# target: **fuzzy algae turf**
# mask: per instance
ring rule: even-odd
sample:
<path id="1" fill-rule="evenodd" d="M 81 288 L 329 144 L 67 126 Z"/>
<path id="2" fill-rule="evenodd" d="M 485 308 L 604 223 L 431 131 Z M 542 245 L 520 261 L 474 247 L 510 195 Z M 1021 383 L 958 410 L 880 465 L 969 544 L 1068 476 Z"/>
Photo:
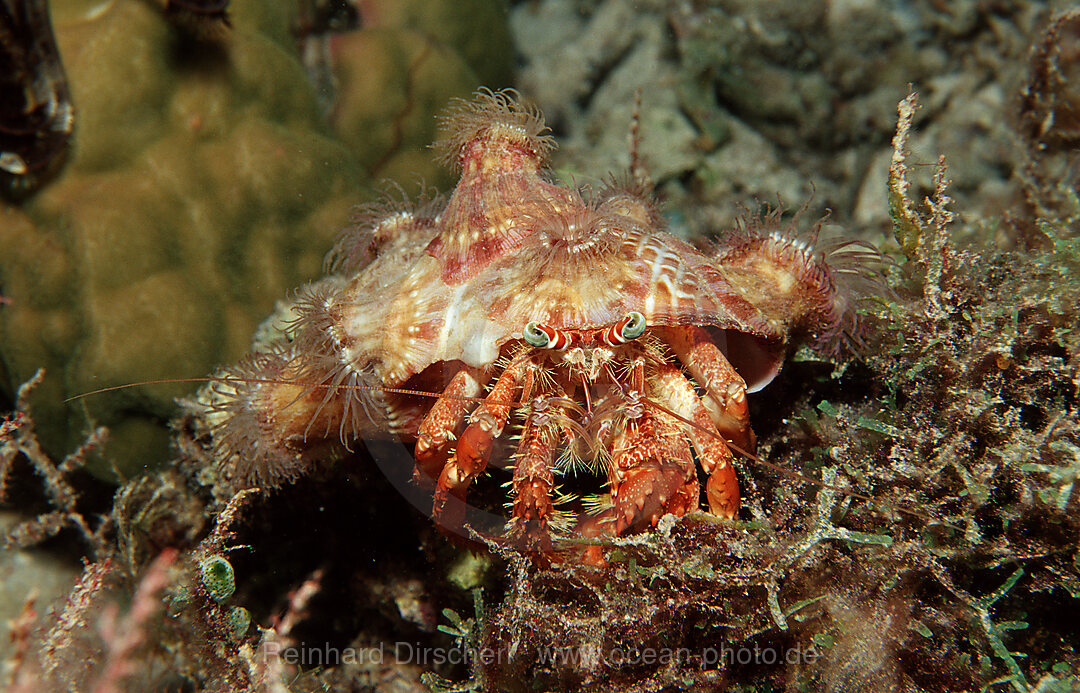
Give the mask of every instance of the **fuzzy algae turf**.
<path id="1" fill-rule="evenodd" d="M 92 424 L 109 427 L 108 464 L 98 461 L 99 473 L 113 466 L 127 474 L 164 455 L 169 440 L 164 423 L 187 385 L 157 385 L 105 394 L 63 405 L 63 399 L 108 386 L 160 378 L 199 377 L 245 350 L 255 325 L 287 290 L 320 273 L 322 257 L 355 205 L 368 195 L 374 160 L 411 167 L 413 130 L 423 123 L 418 138 L 426 143 L 433 112 L 451 95 L 474 90 L 480 79 L 451 44 L 430 39 L 435 54 L 423 71 L 427 81 L 409 84 L 411 64 L 378 41 L 362 56 L 339 55 L 340 94 L 350 93 L 362 74 L 351 57 L 377 67 L 382 81 L 368 82 L 364 99 L 339 98 L 338 120 L 327 124 L 318 97 L 299 58 L 291 4 L 235 1 L 229 8 L 231 28 L 219 27 L 199 38 L 170 25 L 156 3 L 63 1 L 52 3 L 53 23 L 77 115 L 72 150 L 61 176 L 20 206 L 0 206 L 0 291 L 7 299 L 0 314 L 0 381 L 12 389 L 44 365 L 48 375 L 33 399 L 42 440 L 56 457 L 75 446 Z M 380 88 L 399 93 L 405 86 L 416 100 L 397 137 L 366 143 L 360 133 L 343 139 L 334 133 L 364 127 L 372 118 L 384 124 L 393 113 L 378 105 Z M 390 17 L 378 33 L 416 35 L 407 17 Z M 488 52 L 488 63 L 505 64 L 505 53 Z"/>

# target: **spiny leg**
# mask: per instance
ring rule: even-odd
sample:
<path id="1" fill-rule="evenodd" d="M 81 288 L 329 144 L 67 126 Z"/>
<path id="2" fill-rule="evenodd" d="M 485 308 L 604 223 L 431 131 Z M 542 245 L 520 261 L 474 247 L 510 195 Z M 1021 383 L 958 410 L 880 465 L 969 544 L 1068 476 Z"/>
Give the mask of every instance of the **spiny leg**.
<path id="1" fill-rule="evenodd" d="M 455 374 L 425 417 L 419 428 L 414 453 L 416 464 L 414 471 L 414 482 L 431 483 L 438 479 L 451 453 L 451 444 L 456 438 L 456 432 L 482 389 L 481 380 L 482 370 L 465 366 Z"/>
<path id="2" fill-rule="evenodd" d="M 708 410 L 717 429 L 725 438 L 746 451 L 753 452 L 756 445 L 756 439 L 750 426 L 745 382 L 713 341 L 707 331 L 698 326 L 666 327 L 667 342 L 679 360 L 706 393 L 701 399 Z"/>
<path id="3" fill-rule="evenodd" d="M 685 425 L 685 431 L 694 447 L 702 467 L 709 476 L 706 486 L 706 494 L 711 514 L 733 519 L 738 511 L 740 496 L 738 482 L 734 472 L 733 455 L 714 425 L 710 414 L 686 377 L 674 366 L 658 366 L 654 377 L 650 379 L 653 396 L 662 404 L 681 417 L 693 422 L 695 426 Z"/>
<path id="4" fill-rule="evenodd" d="M 555 487 L 552 465 L 558 430 L 551 424 L 537 420 L 531 413 L 517 451 L 512 482 L 514 491 L 513 514 L 513 532 L 521 541 L 526 552 L 541 556 L 551 553 L 552 549 L 548 526 L 554 511 L 554 506 L 551 497 Z"/>
<path id="5" fill-rule="evenodd" d="M 503 372 L 485 399 L 469 416 L 469 424 L 458 439 L 455 449 L 440 473 L 434 496 L 433 517 L 444 530 L 454 530 L 463 526 L 465 514 L 465 499 L 470 483 L 486 469 L 491 454 L 495 439 L 499 437 L 508 420 L 517 390 L 521 386 L 523 399 L 527 399 L 531 393 L 536 366 L 531 356 L 526 355 L 513 360 Z"/>

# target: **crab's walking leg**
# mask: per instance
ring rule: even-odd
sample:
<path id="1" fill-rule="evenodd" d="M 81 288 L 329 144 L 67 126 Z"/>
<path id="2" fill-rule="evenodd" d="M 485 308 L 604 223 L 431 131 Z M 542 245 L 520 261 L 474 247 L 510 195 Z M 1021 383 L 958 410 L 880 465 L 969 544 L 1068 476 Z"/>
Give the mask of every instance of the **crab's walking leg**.
<path id="1" fill-rule="evenodd" d="M 512 482 L 515 495 L 513 507 L 514 523 L 514 533 L 520 537 L 527 552 L 539 555 L 549 554 L 552 550 L 548 527 L 554 508 L 551 496 L 555 486 L 552 470 L 552 463 L 557 433 L 553 425 L 537 425 L 530 420 L 523 435 L 517 452 Z"/>
<path id="2" fill-rule="evenodd" d="M 681 417 L 693 422 L 694 426 L 686 425 L 685 430 L 693 445 L 703 469 L 709 476 L 706 486 L 706 493 L 711 514 L 733 519 L 738 509 L 740 497 L 739 488 L 733 465 L 733 455 L 714 425 L 710 414 L 685 376 L 673 366 L 660 366 L 651 380 L 653 397 Z"/>
<path id="3" fill-rule="evenodd" d="M 455 439 L 457 430 L 482 388 L 480 377 L 483 371 L 469 367 L 464 367 L 456 373 L 447 385 L 420 425 L 414 452 L 416 464 L 413 481 L 421 483 L 434 482 L 439 476 L 449 457 L 451 444 Z"/>
<path id="4" fill-rule="evenodd" d="M 464 500 L 470 483 L 486 469 L 491 454 L 495 439 L 499 437 L 509 417 L 517 390 L 521 386 L 524 400 L 530 396 L 536 367 L 531 357 L 525 356 L 513 360 L 500 376 L 486 398 L 469 416 L 469 424 L 458 439 L 454 452 L 443 467 L 439 477 L 434 497 L 433 516 L 442 528 L 452 530 L 460 527 L 464 523 L 465 511 Z"/>
<path id="5" fill-rule="evenodd" d="M 692 454 L 683 433 L 669 416 L 644 410 L 636 419 L 632 419 L 616 437 L 609 472 L 609 477 L 615 516 L 615 529 L 617 534 L 639 530 L 656 523 L 662 515 L 669 512 L 681 516 L 698 503 L 699 491 Z"/>
<path id="6" fill-rule="evenodd" d="M 668 343 L 680 361 L 706 393 L 702 400 L 719 432 L 728 440 L 748 452 L 753 452 L 757 442 L 749 424 L 749 415 L 745 382 L 703 328 L 695 326 L 667 327 Z"/>

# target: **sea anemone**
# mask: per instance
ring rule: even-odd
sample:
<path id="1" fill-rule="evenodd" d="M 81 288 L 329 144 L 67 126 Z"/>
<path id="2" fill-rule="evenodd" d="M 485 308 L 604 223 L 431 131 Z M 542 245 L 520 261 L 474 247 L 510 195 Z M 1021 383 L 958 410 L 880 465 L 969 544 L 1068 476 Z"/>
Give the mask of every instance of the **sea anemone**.
<path id="1" fill-rule="evenodd" d="M 783 221 L 783 208 L 777 207 L 765 214 L 745 214 L 727 239 L 722 241 L 715 251 L 720 265 L 747 298 L 764 312 L 788 326 L 792 333 L 807 337 L 815 350 L 831 356 L 842 348 L 856 350 L 860 342 L 861 323 L 856 309 L 860 298 L 881 294 L 886 291 L 882 270 L 887 261 L 870 243 L 832 236 L 822 239 L 821 232 L 828 217 L 821 218 L 804 231 L 798 225 L 802 210 L 789 221 Z M 769 278 L 771 286 L 758 288 L 764 278 Z"/>

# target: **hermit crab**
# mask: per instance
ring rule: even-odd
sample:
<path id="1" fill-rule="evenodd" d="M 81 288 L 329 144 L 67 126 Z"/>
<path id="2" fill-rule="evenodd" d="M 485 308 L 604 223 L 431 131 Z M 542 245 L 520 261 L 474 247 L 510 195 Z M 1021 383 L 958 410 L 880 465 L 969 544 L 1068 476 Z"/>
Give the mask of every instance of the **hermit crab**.
<path id="1" fill-rule="evenodd" d="M 822 251 L 761 224 L 746 225 L 720 246 L 704 251 L 666 232 L 663 218 L 640 185 L 615 182 L 591 193 L 558 185 L 546 175 L 545 159 L 555 144 L 537 110 L 523 105 L 514 92 L 481 91 L 470 101 L 459 101 L 442 120 L 441 155 L 461 176 L 448 199 L 368 206 L 328 257 L 329 276 L 299 291 L 282 336 L 214 377 L 198 404 L 212 426 L 214 456 L 236 486 L 274 487 L 362 440 L 391 436 L 413 447 L 414 482 L 433 488 L 432 517 L 442 528 L 460 533 L 467 520 L 469 486 L 495 464 L 508 470 L 511 518 L 505 535 L 535 555 L 552 552 L 551 532 L 568 528 L 619 535 L 647 529 L 667 513 L 679 516 L 700 508 L 699 466 L 709 512 L 732 519 L 740 503 L 732 451 L 751 452 L 756 442 L 749 423 L 747 395 L 773 379 L 791 340 L 808 336 L 821 344 L 834 343 L 855 327 L 849 296 L 839 283 L 868 249 L 855 243 Z M 558 488 L 567 469 L 591 468 L 606 481 L 587 505 L 569 500 Z"/>

